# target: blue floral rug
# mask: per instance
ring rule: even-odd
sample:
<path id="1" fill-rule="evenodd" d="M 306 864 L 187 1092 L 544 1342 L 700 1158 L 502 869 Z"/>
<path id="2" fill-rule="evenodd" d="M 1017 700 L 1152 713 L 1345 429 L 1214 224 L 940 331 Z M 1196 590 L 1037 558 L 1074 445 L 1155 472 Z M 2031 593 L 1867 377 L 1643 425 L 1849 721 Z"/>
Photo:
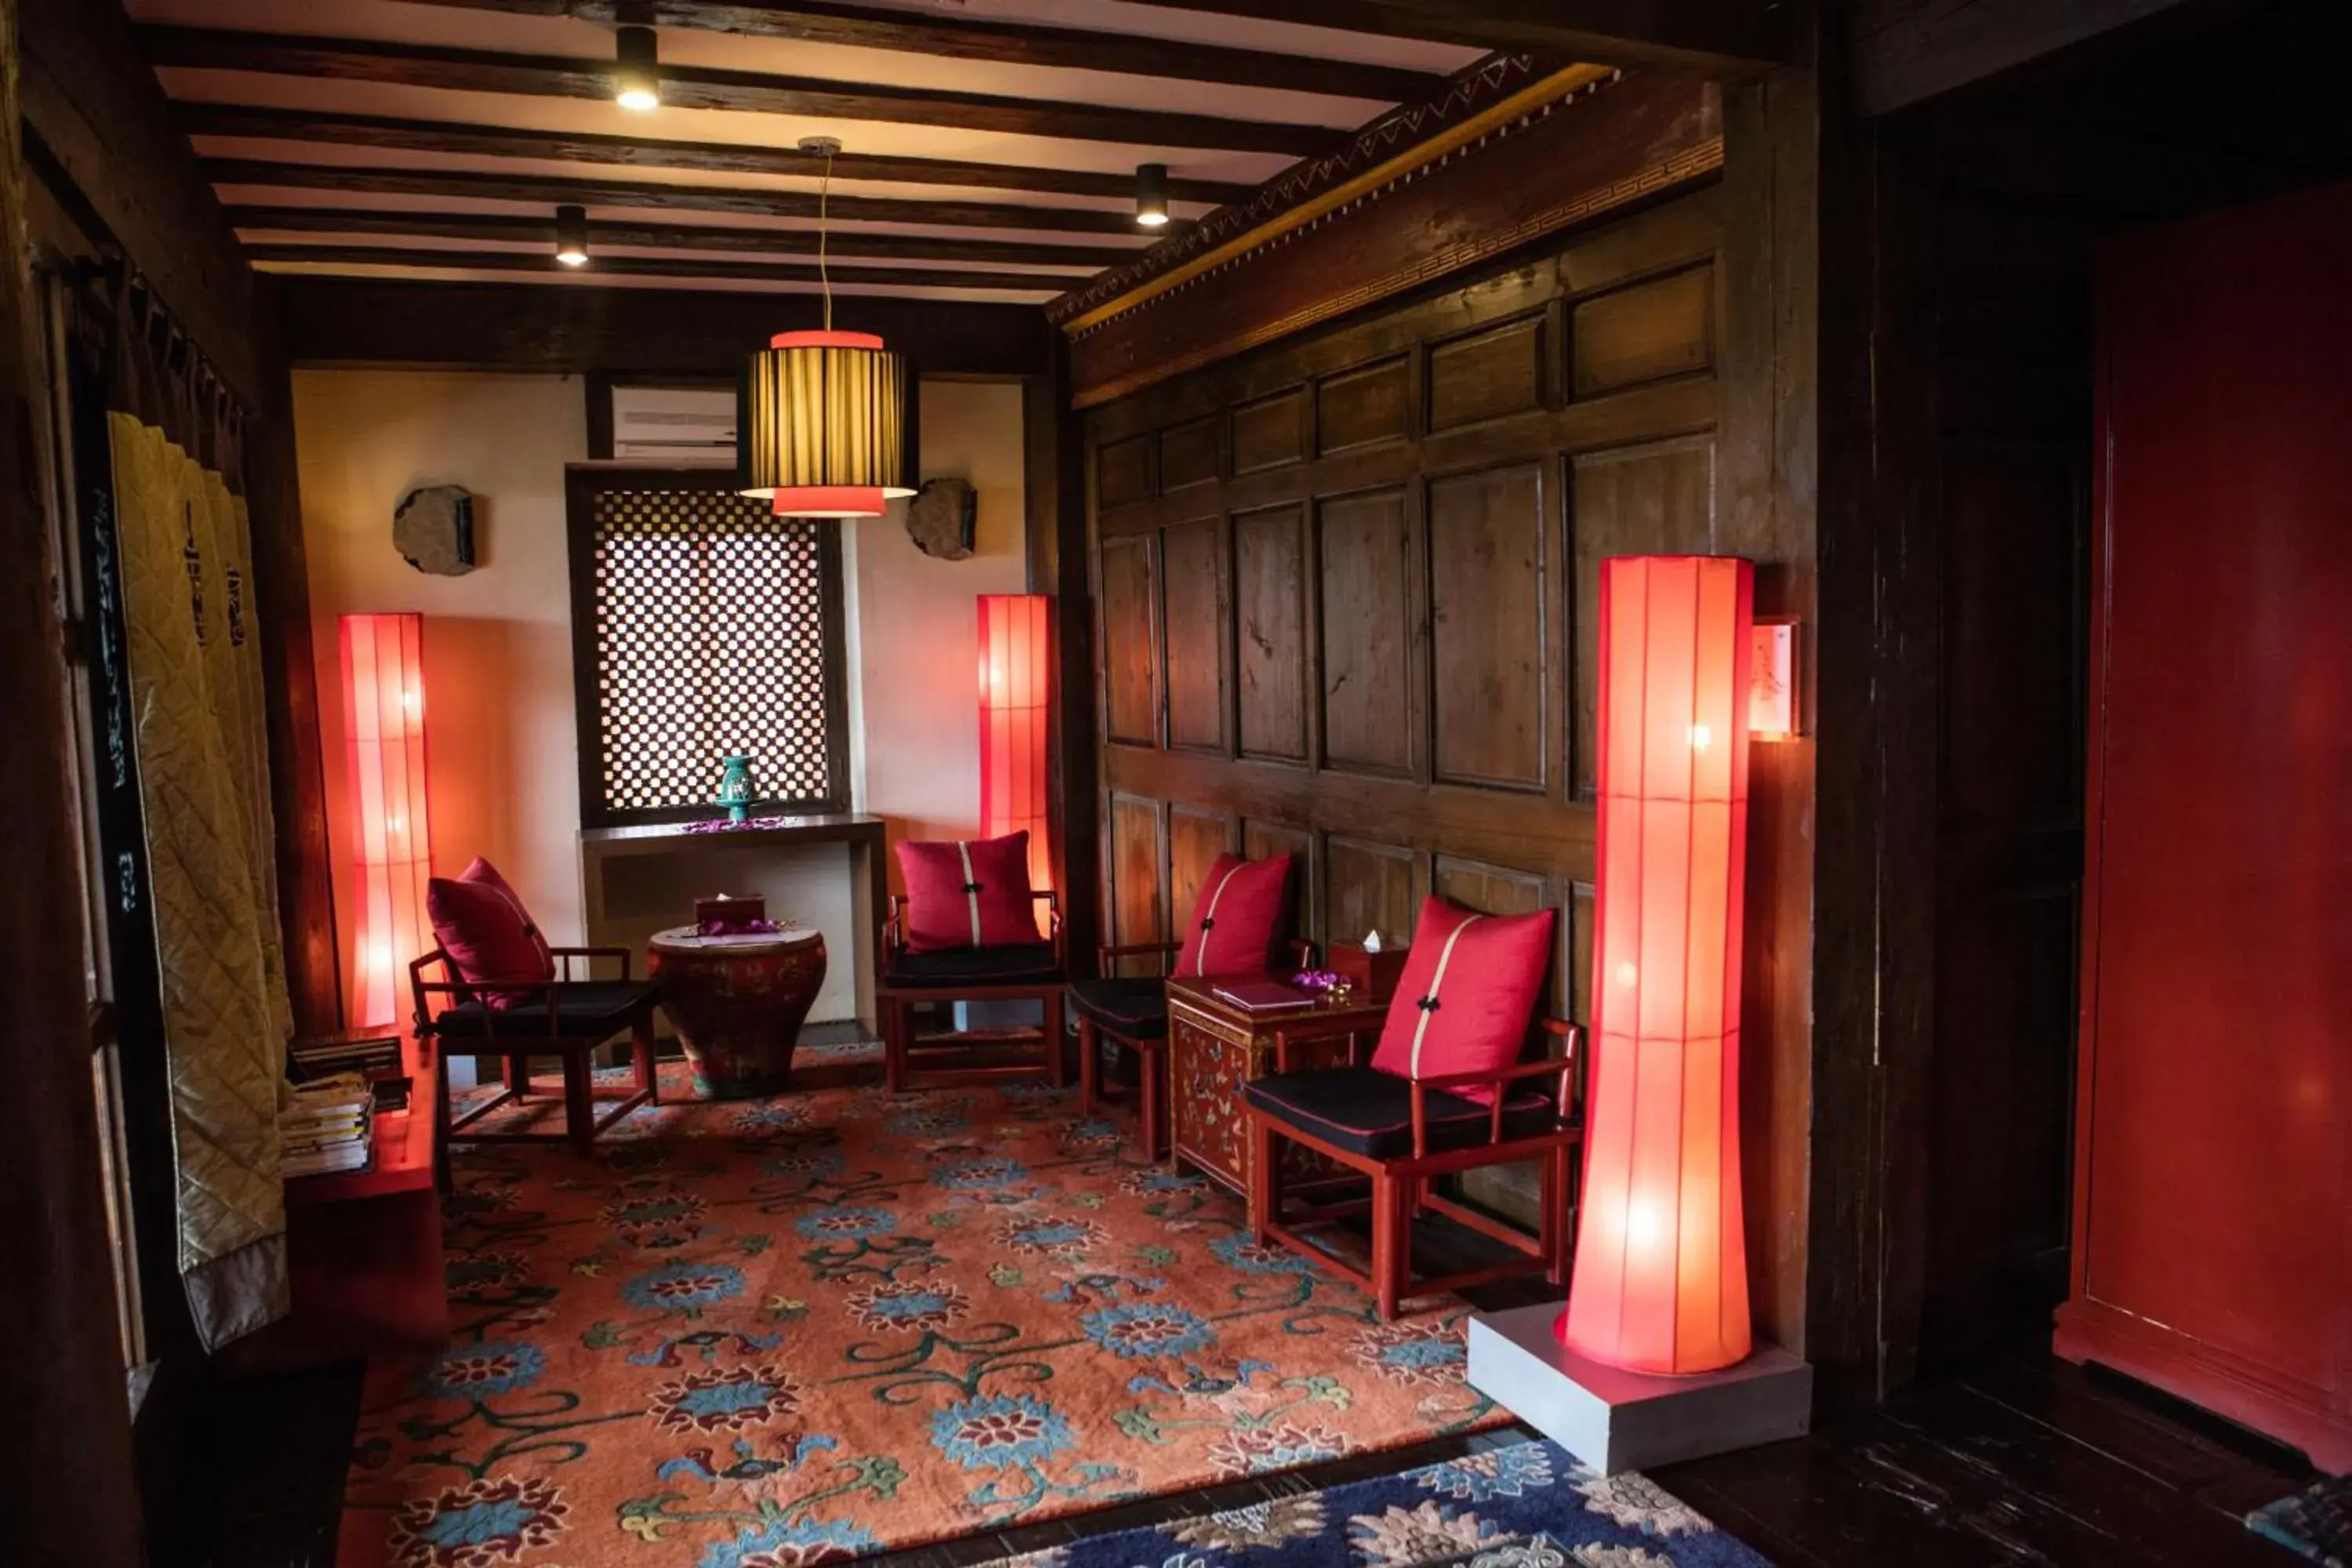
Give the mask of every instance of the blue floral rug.
<path id="1" fill-rule="evenodd" d="M 2327 1568 L 2342 1568 L 2352 1556 L 2352 1478 L 2332 1478 L 2247 1515 L 2249 1529 Z"/>
<path id="2" fill-rule="evenodd" d="M 991 1568 L 1328 1568 L 1340 1563 L 1385 1568 L 1770 1568 L 1766 1560 L 1638 1474 L 1602 1479 L 1549 1442 L 1527 1442 L 1496 1447 L 1393 1475 L 1152 1526 L 1108 1533 L 1000 1561 Z"/>

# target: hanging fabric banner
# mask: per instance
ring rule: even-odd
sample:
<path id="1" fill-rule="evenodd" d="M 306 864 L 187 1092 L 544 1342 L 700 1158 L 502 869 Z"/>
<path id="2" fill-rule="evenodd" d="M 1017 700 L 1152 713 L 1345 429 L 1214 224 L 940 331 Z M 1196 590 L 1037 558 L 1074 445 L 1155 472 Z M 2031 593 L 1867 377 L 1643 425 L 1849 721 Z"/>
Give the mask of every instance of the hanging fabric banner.
<path id="1" fill-rule="evenodd" d="M 288 1310 L 284 1200 L 277 1120 L 290 1020 L 277 910 L 261 677 L 253 626 L 247 508 L 229 481 L 243 482 L 237 414 L 200 357 L 133 287 L 116 299 L 114 363 L 106 401 L 110 487 L 136 760 L 170 1086 L 179 1265 L 197 1332 L 209 1349 L 265 1325 Z"/>

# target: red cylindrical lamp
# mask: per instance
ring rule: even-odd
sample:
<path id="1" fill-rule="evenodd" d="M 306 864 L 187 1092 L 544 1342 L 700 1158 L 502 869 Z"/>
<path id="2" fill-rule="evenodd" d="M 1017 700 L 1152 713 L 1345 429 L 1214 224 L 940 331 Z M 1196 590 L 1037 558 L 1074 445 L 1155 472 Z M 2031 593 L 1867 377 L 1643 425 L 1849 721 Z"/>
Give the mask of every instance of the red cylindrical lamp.
<path id="1" fill-rule="evenodd" d="M 1042 889 L 1051 886 L 1048 844 L 1051 657 L 1049 597 L 1036 595 L 990 595 L 978 597 L 982 834 L 989 838 L 1028 830 L 1031 886 Z"/>
<path id="2" fill-rule="evenodd" d="M 1717 556 L 1612 557 L 1601 563 L 1598 686 L 1598 877 L 1591 1002 L 1594 1049 L 1579 1234 L 1570 1299 L 1556 1331 L 1569 1349 L 1601 1363 L 1648 1373 L 1700 1374 L 1742 1361 L 1751 1350 L 1739 1164 L 1738 1088 L 1753 580 L 1749 562 Z"/>
<path id="3" fill-rule="evenodd" d="M 420 614 L 343 615 L 340 623 L 357 901 L 349 1026 L 368 1028 L 399 1018 L 404 966 L 435 945 L 425 897 L 431 870 Z"/>

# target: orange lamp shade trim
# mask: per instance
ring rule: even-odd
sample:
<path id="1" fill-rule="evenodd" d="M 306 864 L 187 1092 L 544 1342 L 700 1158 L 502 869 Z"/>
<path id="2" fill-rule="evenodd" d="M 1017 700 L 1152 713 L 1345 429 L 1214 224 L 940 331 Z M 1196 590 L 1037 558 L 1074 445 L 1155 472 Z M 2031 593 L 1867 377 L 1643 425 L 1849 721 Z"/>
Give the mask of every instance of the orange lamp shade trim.
<path id="1" fill-rule="evenodd" d="M 1591 1000 L 1594 1053 L 1579 1234 L 1570 1298 L 1557 1331 L 1570 1349 L 1608 1364 L 1649 1373 L 1696 1374 L 1742 1361 L 1751 1347 L 1740 1184 L 1738 1095 L 1753 579 L 1751 563 L 1727 556 L 1614 557 L 1601 562 L 1599 623 L 1598 879 Z"/>
<path id="2" fill-rule="evenodd" d="M 1048 849 L 1050 699 L 1051 686 L 1050 599 L 1044 595 L 979 595 L 978 600 L 982 833 L 987 838 L 1028 830 L 1031 886 L 1042 889 L 1052 886 Z"/>
<path id="3" fill-rule="evenodd" d="M 420 615 L 413 614 L 346 615 L 339 620 L 356 896 L 349 1026 L 373 1027 L 397 1020 L 406 964 L 434 946 L 425 898 L 431 866 Z"/>

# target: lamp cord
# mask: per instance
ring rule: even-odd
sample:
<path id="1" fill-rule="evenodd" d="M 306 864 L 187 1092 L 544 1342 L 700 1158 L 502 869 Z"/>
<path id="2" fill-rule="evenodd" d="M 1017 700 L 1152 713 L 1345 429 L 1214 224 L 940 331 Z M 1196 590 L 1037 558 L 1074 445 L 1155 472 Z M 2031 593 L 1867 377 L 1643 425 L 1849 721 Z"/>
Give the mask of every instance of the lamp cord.
<path id="1" fill-rule="evenodd" d="M 830 179 L 833 166 L 834 153 L 828 150 L 821 184 L 820 202 L 820 239 L 819 258 L 821 285 L 824 300 L 824 325 L 826 331 L 831 332 L 833 321 L 827 257 L 827 214 Z"/>

